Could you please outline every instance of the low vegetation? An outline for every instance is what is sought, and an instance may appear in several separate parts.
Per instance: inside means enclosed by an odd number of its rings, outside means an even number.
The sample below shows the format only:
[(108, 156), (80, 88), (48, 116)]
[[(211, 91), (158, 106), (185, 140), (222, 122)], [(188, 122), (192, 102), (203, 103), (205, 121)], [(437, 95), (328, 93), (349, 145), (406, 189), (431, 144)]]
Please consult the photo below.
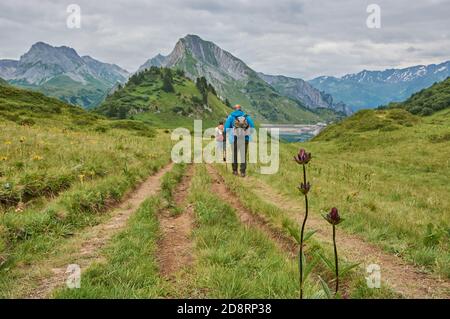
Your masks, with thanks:
[(401, 108), (405, 109), (413, 114), (425, 116), (430, 115), (436, 112), (450, 107), (450, 77), (445, 80), (441, 82), (437, 82), (430, 87), (422, 90), (411, 95), (406, 101), (398, 103), (390, 103), (387, 107), (394, 108)]
[(118, 87), (95, 111), (110, 117), (123, 119), (127, 118), (138, 119), (153, 126), (168, 128), (185, 127), (193, 127), (193, 119), (201, 119), (210, 126), (217, 125), (217, 121), (224, 118), (232, 110), (216, 94), (215, 89), (202, 77), (195, 83), (186, 77), (182, 71), (153, 67), (132, 76), (124, 87)]
[[(320, 214), (328, 211), (331, 202), (345, 212), (347, 221), (341, 226), (348, 231), (359, 234), (367, 240), (421, 267), (424, 271), (433, 272), (446, 278), (450, 278), (450, 257), (449, 250), (450, 190), (448, 182), (450, 171), (449, 161), (450, 155), (448, 132), (450, 125), (450, 110), (446, 109), (428, 117), (420, 118), (400, 109), (361, 112), (340, 123), (330, 126), (314, 139), (302, 145), (316, 155), (311, 170), (311, 194), (313, 199), (310, 203), (312, 214)], [(256, 174), (258, 178), (262, 179), (287, 196), (295, 198), (292, 194), (292, 185), (298, 185), (297, 176), (292, 174), (292, 156), (297, 150), (297, 146), (292, 144), (282, 144), (280, 154), (281, 169), (278, 174), (265, 176)], [(254, 173), (257, 167), (251, 167)]]
[[(4, 292), (14, 283), (15, 273), (11, 269), (25, 262), (42, 259), (64, 238), (70, 236), (78, 229), (96, 224), (102, 220), (105, 211), (120, 200), (141, 181), (170, 161), (171, 140), (168, 134), (156, 130), (143, 123), (129, 120), (112, 121), (38, 93), (10, 87), (0, 89), (0, 122), (2, 133), (0, 140), (0, 278), (0, 287)], [(25, 119), (33, 120), (24, 123)]]

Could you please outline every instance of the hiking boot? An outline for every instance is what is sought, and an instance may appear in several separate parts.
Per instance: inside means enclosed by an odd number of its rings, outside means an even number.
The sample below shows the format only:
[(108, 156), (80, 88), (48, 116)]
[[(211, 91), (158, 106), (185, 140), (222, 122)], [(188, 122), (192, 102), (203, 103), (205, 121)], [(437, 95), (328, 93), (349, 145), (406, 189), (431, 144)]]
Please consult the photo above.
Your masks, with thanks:
[(245, 177), (246, 175), (246, 173), (245, 172), (241, 172), (241, 177)]
[(237, 171), (233, 171), (233, 175), (236, 175), (237, 177), (238, 173)]

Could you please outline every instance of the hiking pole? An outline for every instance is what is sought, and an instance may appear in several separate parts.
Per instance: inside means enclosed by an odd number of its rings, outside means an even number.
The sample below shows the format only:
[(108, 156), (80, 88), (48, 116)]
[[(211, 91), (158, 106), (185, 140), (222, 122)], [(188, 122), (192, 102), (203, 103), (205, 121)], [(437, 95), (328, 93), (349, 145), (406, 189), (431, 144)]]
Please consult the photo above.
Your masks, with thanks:
[(226, 136), (227, 135), (223, 134), (223, 161), (225, 162), (226, 170), (227, 171), (228, 171), (226, 159)]

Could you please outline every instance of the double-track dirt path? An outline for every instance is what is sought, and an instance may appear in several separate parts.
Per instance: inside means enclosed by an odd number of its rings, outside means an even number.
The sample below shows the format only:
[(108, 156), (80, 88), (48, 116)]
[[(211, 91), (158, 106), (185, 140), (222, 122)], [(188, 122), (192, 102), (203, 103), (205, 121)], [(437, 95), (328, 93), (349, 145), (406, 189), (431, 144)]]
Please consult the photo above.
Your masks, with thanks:
[(118, 207), (112, 210), (110, 218), (105, 222), (97, 225), (93, 227), (84, 229), (77, 233), (61, 247), (56, 257), (51, 257), (36, 264), (28, 267), (30, 282), (38, 282), (26, 292), (23, 297), (28, 298), (50, 298), (53, 290), (64, 285), (67, 278), (66, 269), (69, 264), (74, 264), (79, 265), (82, 271), (87, 268), (94, 262), (103, 260), (100, 252), (102, 247), (109, 242), (113, 236), (125, 228), (129, 218), (147, 198), (157, 193), (160, 189), (160, 179), (164, 174), (172, 169), (173, 164), (170, 163), (148, 178), (133, 191), (128, 194)]

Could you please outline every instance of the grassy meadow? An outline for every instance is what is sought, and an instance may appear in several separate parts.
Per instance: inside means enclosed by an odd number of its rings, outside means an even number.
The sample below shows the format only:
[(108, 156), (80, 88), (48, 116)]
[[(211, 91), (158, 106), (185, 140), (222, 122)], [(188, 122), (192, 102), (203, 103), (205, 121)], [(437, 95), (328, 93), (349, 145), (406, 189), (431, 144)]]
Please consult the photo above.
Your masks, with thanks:
[[(280, 144), (280, 170), (274, 175), (260, 175), (258, 165), (249, 164), (248, 179), (236, 178), (222, 165), (207, 167), (203, 164), (195, 165), (190, 187), (177, 188), (185, 175), (190, 176), (186, 165), (176, 165), (159, 180), (160, 191), (146, 198), (126, 223), (98, 253), (99, 257), (83, 271), (81, 289), (57, 288), (51, 295), (56, 298), (299, 298), (298, 260), (278, 245), (271, 236), (260, 229), (241, 222), (235, 203), (227, 201), (214, 191), (214, 180), (208, 169), (218, 170), (228, 188), (249, 212), (262, 216), (269, 226), (287, 236), (298, 237), (298, 221), (289, 210), (292, 203), (304, 204), (297, 187), (301, 181), (301, 167), (292, 159), (300, 147), (313, 154), (308, 169), (308, 178), (312, 185), (309, 197), (311, 215), (319, 217), (335, 205), (345, 221), (337, 228), (351, 234), (357, 234), (367, 242), (416, 266), (418, 271), (447, 281), (450, 277), (449, 239), (450, 235), (450, 109), (439, 110), (430, 116), (417, 116), (396, 105), (392, 108), (365, 110), (328, 127), (311, 141), (304, 143)], [(223, 117), (230, 110), (212, 91), (208, 91), (206, 108), (199, 102), (204, 97), (195, 83), (174, 71), (172, 81), (174, 92), (166, 92), (160, 88), (166, 84), (161, 72), (154, 69), (136, 78), (107, 98), (100, 108), (89, 112), (38, 93), (0, 84), (0, 298), (23, 296), (35, 283), (26, 270), (49, 261), (69, 259), (70, 239), (110, 220), (112, 210), (143, 181), (169, 163), (172, 144), (169, 130), (177, 126), (191, 127), (193, 118), (205, 118), (204, 128)], [(168, 211), (171, 219), (183, 214), (192, 209), (194, 224), (188, 239), (192, 244), (192, 263), (177, 270), (174, 281), (164, 278), (158, 263), (158, 250), (164, 229), (159, 222), (162, 215)], [(312, 235), (307, 242), (306, 270), (309, 275), (305, 288), (306, 298), (334, 298), (328, 292), (334, 280), (331, 246)], [(337, 298), (398, 298), (404, 296), (384, 283), (380, 289), (367, 289), (364, 270), (346, 253), (340, 260), (342, 289)], [(254, 186), (267, 185), (266, 196), (261, 195)], [(180, 205), (177, 191), (184, 193), (187, 203)], [(421, 104), (423, 92), (415, 98), (415, 107)]]
[(78, 229), (96, 224), (105, 218), (108, 208), (121, 200), (123, 196), (151, 174), (170, 161), (171, 140), (169, 134), (154, 129), (142, 123), (129, 121), (112, 121), (37, 93), (9, 87), (0, 89), (0, 122), (2, 134), (0, 140), (0, 290), (6, 293), (17, 278), (14, 269), (43, 258), (63, 239), (70, 236)]
[(450, 223), (450, 113), (448, 109), (427, 117), (416, 117), (405, 111), (398, 109), (377, 111), (371, 110), (363, 111), (344, 121), (328, 128), (310, 142), (298, 144), (283, 144), (280, 149), (280, 171), (273, 175), (259, 175), (257, 166), (251, 166), (251, 174), (266, 182), (279, 192), (301, 202), (297, 188), (301, 178), (300, 167), (294, 162), (293, 157), (301, 146), (312, 153), (313, 159), (309, 165), (309, 178), (311, 182), (310, 202), (312, 213), (318, 215), (328, 212), (331, 207), (338, 207), (346, 221), (339, 226), (350, 232), (358, 234), (367, 240), (398, 256), (419, 266), (425, 272), (432, 272), (444, 278), (450, 278), (450, 253), (449, 249)]

